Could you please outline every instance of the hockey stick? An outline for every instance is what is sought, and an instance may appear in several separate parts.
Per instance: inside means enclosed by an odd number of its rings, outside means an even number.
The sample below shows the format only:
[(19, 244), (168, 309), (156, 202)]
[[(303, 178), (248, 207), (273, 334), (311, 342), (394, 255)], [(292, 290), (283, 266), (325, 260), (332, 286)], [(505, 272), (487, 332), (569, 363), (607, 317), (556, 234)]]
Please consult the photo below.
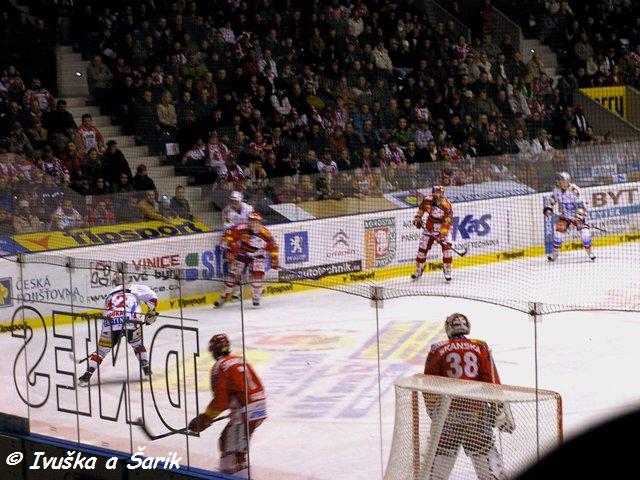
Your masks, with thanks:
[(439, 241), (437, 240), (437, 236), (435, 235), (428, 234), (429, 238), (430, 237), (436, 242), (443, 246), (444, 245), (449, 245), (450, 249), (455, 253), (461, 257), (464, 257), (468, 252), (468, 251), (467, 247), (462, 246), (461, 249), (457, 249), (449, 242), (443, 241)]
[(590, 228), (595, 230), (600, 231), (604, 233), (608, 233), (608, 231), (607, 230), (594, 225), (586, 225), (587, 228)]
[[(141, 417), (137, 419), (137, 423), (142, 429), (146, 437), (150, 440), (155, 440), (178, 434), (183, 434), (187, 435), (196, 436), (196, 434), (192, 432), (187, 428), (184, 428), (176, 430), (171, 430), (162, 434), (153, 435), (148, 428)], [(227, 419), (231, 416), (229, 415), (218, 417), (210, 423), (213, 423)]]

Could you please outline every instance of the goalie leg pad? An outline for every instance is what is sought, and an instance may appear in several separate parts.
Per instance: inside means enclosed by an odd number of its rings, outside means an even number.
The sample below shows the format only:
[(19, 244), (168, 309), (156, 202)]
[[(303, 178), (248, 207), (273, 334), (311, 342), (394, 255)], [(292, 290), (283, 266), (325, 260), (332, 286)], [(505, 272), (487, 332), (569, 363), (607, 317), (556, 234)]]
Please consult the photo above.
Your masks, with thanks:
[(457, 458), (456, 452), (452, 452), (451, 454), (441, 455), (437, 454), (434, 460), (432, 469), (431, 474), (428, 478), (435, 480), (448, 480)]
[(494, 444), (493, 444), (486, 454), (473, 454), (469, 455), (478, 479), (479, 480), (506, 480), (502, 459)]

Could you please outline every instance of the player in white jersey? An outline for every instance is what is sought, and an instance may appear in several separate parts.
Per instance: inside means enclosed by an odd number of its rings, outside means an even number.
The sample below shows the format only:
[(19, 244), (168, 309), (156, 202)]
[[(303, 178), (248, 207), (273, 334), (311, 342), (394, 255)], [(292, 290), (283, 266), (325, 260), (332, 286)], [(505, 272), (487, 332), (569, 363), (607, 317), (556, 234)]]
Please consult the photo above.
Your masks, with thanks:
[(547, 216), (552, 216), (554, 212), (554, 207), (557, 207), (558, 218), (555, 229), (553, 243), (553, 251), (548, 257), (548, 261), (555, 261), (561, 249), (562, 244), (567, 231), (572, 225), (580, 232), (584, 248), (588, 256), (592, 262), (596, 258), (592, 250), (592, 244), (591, 233), (588, 224), (586, 223), (587, 211), (585, 204), (580, 195), (580, 188), (576, 185), (570, 182), (570, 177), (568, 173), (562, 171), (556, 175), (556, 186), (547, 201), (542, 212)]
[(253, 207), (243, 201), (242, 193), (237, 191), (232, 191), (230, 197), (230, 204), (223, 209), (223, 221), (225, 230), (233, 227), (241, 223), (245, 223), (248, 219), (249, 214), (253, 212)]
[[(79, 386), (87, 386), (93, 373), (97, 369), (111, 349), (118, 344), (124, 332), (128, 341), (137, 357), (144, 377), (150, 377), (150, 370), (146, 348), (143, 343), (142, 332), (142, 324), (151, 325), (156, 321), (158, 313), (155, 309), (157, 302), (157, 295), (152, 289), (145, 285), (125, 283), (122, 274), (117, 274), (114, 279), (114, 287), (106, 297), (103, 315), (103, 321), (97, 351), (89, 355), (87, 371), (78, 380)], [(142, 313), (141, 304), (146, 304), (148, 310), (146, 314)]]
[[(247, 222), (249, 215), (254, 210), (252, 206), (244, 202), (242, 193), (238, 191), (232, 191), (230, 197), (230, 204), (223, 209), (223, 222), (225, 231), (238, 225)], [(224, 231), (220, 238), (220, 243), (224, 250), (224, 257), (225, 265), (223, 270), (228, 273), (230, 266), (228, 262), (228, 252), (226, 248), (226, 243), (223, 241)], [(237, 286), (234, 290), (231, 296), (231, 299), (238, 299), (241, 287)]]

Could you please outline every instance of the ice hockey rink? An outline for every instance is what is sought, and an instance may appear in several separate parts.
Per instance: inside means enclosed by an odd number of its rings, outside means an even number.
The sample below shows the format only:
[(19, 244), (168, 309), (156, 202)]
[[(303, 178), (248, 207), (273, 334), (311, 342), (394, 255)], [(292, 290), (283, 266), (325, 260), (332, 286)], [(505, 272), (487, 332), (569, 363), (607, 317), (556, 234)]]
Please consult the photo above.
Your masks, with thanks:
[[(152, 350), (153, 381), (139, 382), (136, 359), (123, 343), (115, 366), (104, 360), (98, 387), (96, 374), (90, 388), (75, 390), (68, 372), (75, 369), (66, 349), (73, 337), (78, 358), (87, 354), (85, 322), (62, 325), (46, 341), (35, 332), (23, 355), (14, 355), (23, 339), (15, 336), (0, 369), (4, 386), (24, 382), (24, 365), (34, 365), (34, 357), (44, 352), (37, 369), (29, 375), (34, 384), (27, 390), (31, 404), (44, 397), (43, 377), (34, 378), (38, 371), (50, 374), (47, 402), (28, 410), (17, 397), (7, 405), (8, 412), (31, 417), (32, 431), (115, 450), (136, 452), (141, 445), (146, 455), (165, 455), (170, 451), (178, 451), (184, 465), (215, 471), (218, 459), (217, 440), (225, 422), (215, 423), (199, 437), (176, 435), (154, 441), (147, 440), (139, 427), (124, 421), (124, 408), (131, 420), (142, 416), (153, 433), (167, 432), (164, 421), (179, 429), (211, 400), (208, 375), (212, 362), (206, 346), (212, 333), (228, 333), (234, 354), (246, 356), (262, 379), (268, 394), (268, 420), (255, 432), (250, 451), (252, 479), (381, 479), (390, 449), (394, 419), (394, 379), (422, 371), (429, 344), (444, 339), (443, 318), (455, 311), (465, 313), (472, 323), (471, 337), (483, 339), (490, 345), (503, 383), (533, 387), (538, 387), (562, 394), (565, 439), (605, 419), (640, 405), (640, 379), (635, 371), (640, 324), (639, 313), (607, 311), (566, 311), (541, 315), (536, 323), (526, 312), (527, 299), (550, 302), (547, 311), (570, 310), (581, 305), (601, 306), (608, 302), (621, 310), (640, 305), (637, 244), (599, 249), (597, 262), (589, 262), (581, 251), (565, 253), (555, 265), (540, 257), (455, 270), (454, 282), (444, 286), (440, 271), (428, 273), (417, 283), (398, 278), (383, 283), (396, 298), (385, 300), (383, 309), (374, 309), (367, 298), (338, 291), (315, 289), (293, 294), (265, 296), (259, 309), (238, 301), (215, 310), (210, 306), (162, 312), (163, 317), (152, 327), (145, 327), (145, 342)], [(491, 303), (459, 298), (470, 290), (476, 298), (485, 292)], [(69, 405), (92, 415), (77, 415), (65, 411)], [(400, 296), (419, 288), (430, 295)], [(498, 298), (511, 298), (509, 307), (497, 305)], [(85, 370), (82, 363), (75, 365), (76, 375)], [(117, 417), (117, 402), (122, 401), (123, 409)], [(197, 387), (198, 407), (193, 401)]]

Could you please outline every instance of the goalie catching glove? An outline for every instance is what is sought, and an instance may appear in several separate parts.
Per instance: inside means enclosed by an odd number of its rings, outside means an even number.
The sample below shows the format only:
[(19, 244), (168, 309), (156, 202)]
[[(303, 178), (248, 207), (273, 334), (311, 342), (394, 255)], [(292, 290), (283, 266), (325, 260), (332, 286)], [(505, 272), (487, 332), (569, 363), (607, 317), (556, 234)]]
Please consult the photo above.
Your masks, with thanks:
[(146, 325), (152, 325), (156, 321), (159, 314), (155, 309), (150, 309), (145, 315), (144, 321)]

